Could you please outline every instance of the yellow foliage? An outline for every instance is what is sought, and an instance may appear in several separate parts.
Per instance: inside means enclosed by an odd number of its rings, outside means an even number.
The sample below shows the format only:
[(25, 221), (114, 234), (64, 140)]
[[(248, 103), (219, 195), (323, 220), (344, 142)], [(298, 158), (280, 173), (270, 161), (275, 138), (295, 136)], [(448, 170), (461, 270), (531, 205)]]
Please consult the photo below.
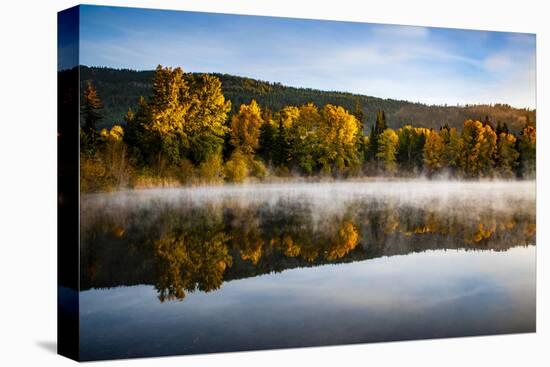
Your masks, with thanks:
[(360, 123), (354, 116), (341, 107), (328, 104), (321, 110), (321, 123), (318, 134), (319, 138), (320, 162), (325, 166), (335, 165), (338, 170), (342, 171), (344, 168), (352, 166), (358, 163), (357, 146), (360, 128)]
[(240, 183), (244, 181), (248, 177), (249, 171), (247, 162), (247, 158), (240, 150), (236, 149), (233, 153), (230, 159), (226, 162), (225, 169), (226, 178), (229, 182)]
[(249, 160), (250, 172), (251, 176), (255, 177), (259, 179), (264, 179), (267, 175), (267, 169), (262, 161), (256, 159), (250, 158)]
[(429, 130), (426, 134), (426, 139), (425, 144), (423, 150), (423, 156), (424, 162), (430, 172), (436, 171), (442, 168), (443, 164), (443, 160), (444, 144), (443, 140), (439, 133), (433, 130)]
[(221, 155), (212, 155), (199, 165), (198, 170), (200, 180), (205, 183), (216, 184), (222, 183), (224, 179), (225, 175), (224, 169), (223, 162)]
[(245, 154), (252, 154), (255, 152), (259, 145), (260, 128), (263, 123), (260, 107), (254, 99), (249, 105), (241, 105), (238, 113), (234, 115), (231, 121), (231, 144), (236, 148), (241, 150)]
[(388, 128), (382, 132), (379, 137), (378, 142), (378, 151), (376, 155), (382, 162), (386, 171), (390, 173), (395, 172), (397, 168), (396, 159), (397, 148), (398, 140), (398, 136), (394, 130)]
[(464, 148), (465, 158), (462, 163), (466, 174), (470, 176), (486, 176), (490, 174), (494, 163), (494, 156), (496, 149), (496, 134), (489, 125), (484, 125), (480, 121), (466, 120), (463, 127), (461, 136), (464, 143)]
[(300, 115), (300, 111), (297, 107), (293, 106), (286, 106), (281, 110), (280, 115), (280, 120), (283, 125), (285, 129), (290, 129), (294, 123), (299, 117)]
[(118, 142), (122, 142), (123, 136), (124, 136), (124, 132), (123, 128), (119, 125), (114, 125), (110, 128), (112, 129), (107, 129), (103, 128), (100, 132), (100, 136), (108, 142), (114, 143)]
[(340, 227), (338, 231), (337, 240), (330, 248), (326, 256), (327, 260), (333, 260), (338, 259), (343, 257), (351, 251), (357, 246), (359, 238), (359, 233), (357, 229), (351, 221), (344, 221)]
[(443, 139), (448, 139), (448, 141), (444, 147), (443, 154), (443, 160), (446, 165), (451, 168), (460, 171), (464, 166), (465, 156), (464, 145), (464, 141), (458, 132), (456, 128), (451, 128), (448, 133), (448, 137), (443, 136), (445, 133), (442, 134)]
[(241, 255), (241, 259), (244, 261), (250, 261), (255, 265), (257, 264), (262, 255), (262, 246), (260, 245), (261, 246), (257, 246), (249, 248), (241, 249), (240, 253)]
[(123, 236), (125, 232), (124, 228), (118, 226), (114, 228), (113, 233), (114, 236), (119, 238)]
[(159, 65), (156, 70), (155, 77), (153, 81), (153, 90), (152, 103), (150, 104), (151, 118), (151, 124), (145, 125), (147, 129), (157, 133), (162, 136), (184, 133), (185, 116), (190, 106), (186, 103), (182, 103), (188, 98), (188, 87), (183, 75), (183, 71), (180, 67), (173, 69), (169, 67), (165, 68)]

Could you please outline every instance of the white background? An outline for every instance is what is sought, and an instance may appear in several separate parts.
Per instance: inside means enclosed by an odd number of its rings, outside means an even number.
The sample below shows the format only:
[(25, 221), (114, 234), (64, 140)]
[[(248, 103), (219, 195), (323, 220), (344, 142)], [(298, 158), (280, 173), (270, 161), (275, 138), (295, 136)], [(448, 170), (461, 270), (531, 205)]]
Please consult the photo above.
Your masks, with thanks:
[[(56, 332), (56, 30), (56, 12), (78, 2), (59, 0), (25, 1), (4, 1), (0, 14), (0, 186), (0, 366), (68, 365), (75, 363), (55, 354)], [(93, 1), (89, 3), (205, 11), (433, 26), (526, 32), (537, 33), (538, 200), (537, 267), (537, 334), (483, 337), (288, 350), (100, 362), (105, 365), (166, 366), (186, 365), (199, 366), (279, 366), (302, 364), (327, 366), (342, 365), (400, 365), (407, 364), (424, 366), (550, 366), (549, 286), (548, 211), (550, 207), (548, 191), (550, 137), (548, 133), (548, 94), (544, 87), (548, 86), (550, 29), (545, 1), (407, 0), (352, 1), (348, 0), (319, 1), (279, 0), (247, 1), (243, 0), (221, 1), (130, 0), (126, 1)]]

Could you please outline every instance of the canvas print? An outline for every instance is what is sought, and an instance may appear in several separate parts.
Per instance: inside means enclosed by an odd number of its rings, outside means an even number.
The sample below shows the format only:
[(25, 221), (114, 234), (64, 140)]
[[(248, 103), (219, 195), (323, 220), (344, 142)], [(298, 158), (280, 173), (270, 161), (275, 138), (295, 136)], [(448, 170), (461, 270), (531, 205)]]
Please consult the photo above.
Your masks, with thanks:
[(59, 352), (79, 361), (271, 349), (536, 332), (536, 160), (535, 35), (520, 33), (99, 6), (79, 6), (59, 13), (58, 103), (59, 107)]

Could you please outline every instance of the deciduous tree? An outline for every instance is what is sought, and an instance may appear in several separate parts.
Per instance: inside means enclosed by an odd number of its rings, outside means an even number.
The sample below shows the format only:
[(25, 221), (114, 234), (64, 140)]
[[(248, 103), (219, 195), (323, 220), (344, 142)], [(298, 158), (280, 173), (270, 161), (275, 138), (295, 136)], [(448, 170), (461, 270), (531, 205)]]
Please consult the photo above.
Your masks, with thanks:
[(238, 113), (234, 115), (231, 121), (231, 144), (245, 154), (250, 155), (254, 154), (259, 145), (260, 129), (263, 123), (260, 107), (255, 100), (252, 100), (250, 104), (246, 105), (244, 104), (240, 106)]
[(380, 135), (378, 141), (378, 151), (376, 156), (381, 162), (383, 166), (385, 171), (389, 173), (395, 173), (397, 169), (396, 157), (397, 151), (398, 137), (394, 130), (390, 129), (385, 129)]
[(432, 129), (427, 132), (425, 144), (423, 150), (423, 157), (425, 166), (429, 174), (433, 174), (442, 168), (444, 163), (443, 155), (444, 149), (444, 145), (443, 140), (439, 133)]

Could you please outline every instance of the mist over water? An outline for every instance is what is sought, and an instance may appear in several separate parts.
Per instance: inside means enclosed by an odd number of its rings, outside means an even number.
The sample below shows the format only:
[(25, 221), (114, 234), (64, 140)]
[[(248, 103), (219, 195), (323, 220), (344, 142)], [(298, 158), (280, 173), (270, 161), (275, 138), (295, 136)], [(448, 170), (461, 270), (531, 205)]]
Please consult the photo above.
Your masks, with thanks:
[(363, 181), (310, 182), (155, 189), (81, 195), (81, 318), (82, 358), (89, 359), (197, 353), (441, 337), (528, 332), (535, 331), (536, 182), (532, 181), (367, 180)]
[(113, 210), (126, 210), (142, 206), (159, 205), (194, 205), (215, 204), (230, 202), (242, 205), (252, 205), (260, 203), (276, 204), (281, 200), (292, 202), (307, 202), (322, 211), (341, 209), (342, 205), (358, 200), (384, 202), (395, 205), (404, 205), (422, 208), (427, 207), (440, 210), (487, 208), (498, 210), (513, 210), (534, 208), (536, 196), (536, 188), (535, 181), (461, 181), (417, 180), (369, 180), (367, 181), (337, 181), (333, 182), (229, 185), (177, 188), (169, 188), (123, 191), (111, 193), (84, 194), (81, 199), (82, 217), (86, 220), (86, 211), (101, 207)]

